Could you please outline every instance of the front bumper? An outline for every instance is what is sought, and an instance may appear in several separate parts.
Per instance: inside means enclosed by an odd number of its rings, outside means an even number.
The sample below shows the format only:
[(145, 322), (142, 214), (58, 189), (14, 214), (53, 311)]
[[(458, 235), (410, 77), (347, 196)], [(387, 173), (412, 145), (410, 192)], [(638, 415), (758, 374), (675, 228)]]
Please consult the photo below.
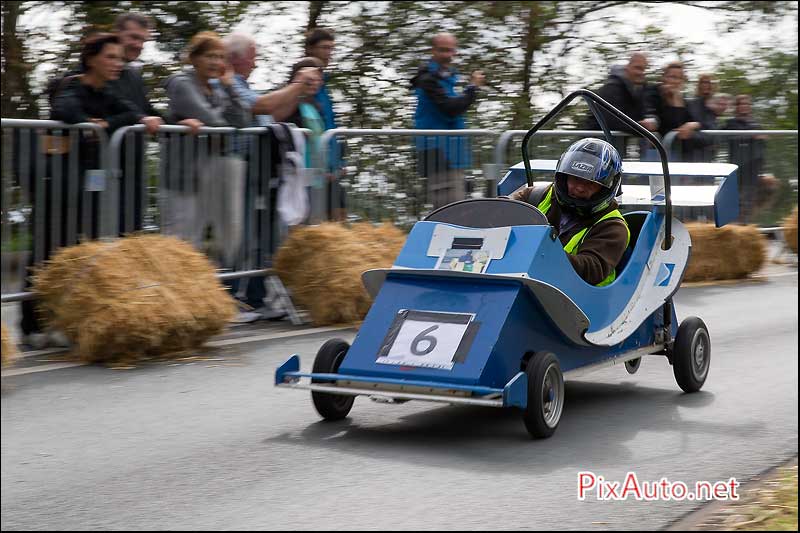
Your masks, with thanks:
[(275, 385), (279, 387), (302, 389), (341, 395), (364, 395), (377, 400), (416, 400), (464, 405), (476, 405), (490, 407), (517, 407), (523, 409), (527, 407), (527, 375), (523, 372), (519, 372), (501, 389), (430, 381), (406, 380), (391, 378), (380, 378), (328, 373), (303, 373), (299, 371), (300, 361), (298, 355), (293, 355), (275, 371)]

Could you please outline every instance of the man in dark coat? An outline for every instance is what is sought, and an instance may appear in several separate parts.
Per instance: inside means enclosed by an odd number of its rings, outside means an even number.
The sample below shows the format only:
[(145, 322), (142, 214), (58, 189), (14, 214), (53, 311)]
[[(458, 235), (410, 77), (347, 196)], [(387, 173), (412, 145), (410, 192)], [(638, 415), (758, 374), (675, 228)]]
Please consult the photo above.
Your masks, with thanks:
[[(135, 13), (123, 13), (115, 20), (115, 29), (119, 36), (122, 45), (125, 64), (118, 80), (111, 84), (112, 90), (134, 105), (140, 113), (149, 116), (160, 116), (149, 101), (147, 88), (141, 74), (141, 63), (138, 61), (145, 43), (150, 40), (150, 19)], [(123, 141), (123, 146), (119, 153), (119, 162), (122, 172), (120, 184), (120, 234), (142, 230), (144, 207), (146, 203), (143, 160), (144, 148), (144, 134), (136, 134), (130, 143)], [(128, 149), (133, 151), (132, 157), (127, 155)]]
[[(599, 96), (652, 132), (657, 130), (657, 123), (655, 119), (647, 117), (646, 100), (646, 85), (645, 74), (647, 67), (647, 58), (644, 53), (637, 52), (632, 54), (626, 66), (612, 68), (608, 80), (597, 92)], [(631, 128), (609, 114), (601, 112), (609, 129), (613, 131), (631, 132)], [(584, 125), (584, 129), (597, 131), (601, 129), (597, 119), (590, 113)], [(624, 159), (626, 151), (626, 138), (615, 138), (613, 145)]]
[[(766, 137), (762, 135), (743, 135), (728, 138), (730, 163), (738, 165), (740, 209), (740, 221), (746, 223), (753, 223), (756, 213), (756, 206), (760, 203), (762, 191), (760, 185), (760, 177), (764, 164), (765, 142)], [(734, 108), (735, 117), (727, 120), (724, 130), (758, 130), (763, 128), (752, 118), (752, 109), (751, 96), (744, 94), (736, 95)]]

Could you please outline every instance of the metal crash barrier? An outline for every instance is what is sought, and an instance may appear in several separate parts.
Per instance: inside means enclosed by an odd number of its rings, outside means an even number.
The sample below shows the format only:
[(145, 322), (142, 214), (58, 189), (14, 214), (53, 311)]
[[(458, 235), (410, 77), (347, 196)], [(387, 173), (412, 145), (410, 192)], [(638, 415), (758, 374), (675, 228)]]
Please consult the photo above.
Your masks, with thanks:
[(0, 226), (2, 251), (2, 287), (3, 301), (25, 299), (28, 285), (27, 274), (28, 268), (45, 260), (58, 248), (73, 245), (85, 239), (115, 236), (115, 209), (109, 208), (113, 203), (114, 188), (107, 175), (109, 141), (105, 130), (94, 123), (67, 125), (56, 121), (11, 119), (2, 118), (2, 222)]
[[(51, 121), (23, 121), (3, 119), (3, 291), (2, 302), (29, 300), (27, 268), (48, 258), (56, 249), (88, 239), (111, 238), (136, 232), (154, 232), (178, 236), (207, 254), (221, 271), (221, 281), (237, 280), (236, 295), (243, 295), (254, 277), (264, 277), (266, 291), (295, 324), (303, 322), (270, 266), (271, 258), (286, 231), (276, 216), (276, 198), (280, 179), (276, 165), (276, 144), (267, 128), (203, 128), (194, 136), (186, 126), (162, 126), (152, 142), (141, 125), (120, 128), (109, 140), (103, 129), (93, 124), (69, 125)], [(88, 144), (75, 133), (84, 130), (97, 131), (99, 140), (95, 155), (84, 147)], [(68, 140), (60, 144), (56, 136)]]
[[(740, 222), (765, 226), (774, 226), (781, 223), (783, 217), (797, 203), (798, 130), (701, 130), (695, 138), (684, 140), (678, 139), (677, 132), (671, 132), (664, 136), (664, 145), (672, 161), (733, 163), (738, 166), (738, 186), (740, 202)], [(708, 208), (682, 208), (678, 216), (690, 220), (706, 221), (711, 218)], [(680, 177), (675, 177), (676, 184), (690, 184)]]
[(495, 140), (501, 132), (480, 129), (454, 130), (376, 129), (352, 129), (339, 128), (326, 131), (320, 138), (319, 145), (321, 155), (312, 187), (314, 197), (312, 219), (343, 218), (337, 210), (345, 211), (349, 220), (368, 220), (373, 221), (392, 220), (397, 224), (406, 226), (418, 220), (440, 204), (471, 197), (494, 196), (497, 176), (489, 176), (483, 171), (490, 166)]

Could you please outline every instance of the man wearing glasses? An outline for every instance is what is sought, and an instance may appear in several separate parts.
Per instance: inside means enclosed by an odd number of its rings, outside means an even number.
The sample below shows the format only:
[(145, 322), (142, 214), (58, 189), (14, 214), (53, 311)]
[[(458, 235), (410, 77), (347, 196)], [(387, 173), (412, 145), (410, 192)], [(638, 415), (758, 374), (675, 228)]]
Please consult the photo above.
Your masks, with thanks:
[[(324, 123), (325, 131), (337, 127), (333, 104), (328, 88), (328, 83), (330, 76), (328, 69), (335, 45), (335, 37), (332, 30), (323, 28), (314, 28), (307, 33), (305, 41), (306, 56), (319, 59), (323, 65), (323, 83), (314, 98)], [(343, 158), (343, 145), (333, 138), (328, 149), (329, 159), (325, 173), (327, 178), (328, 188), (326, 196), (327, 202), (326, 211), (330, 220), (344, 220), (346, 216), (346, 205), (345, 192), (340, 183), (343, 176), (344, 167)]]

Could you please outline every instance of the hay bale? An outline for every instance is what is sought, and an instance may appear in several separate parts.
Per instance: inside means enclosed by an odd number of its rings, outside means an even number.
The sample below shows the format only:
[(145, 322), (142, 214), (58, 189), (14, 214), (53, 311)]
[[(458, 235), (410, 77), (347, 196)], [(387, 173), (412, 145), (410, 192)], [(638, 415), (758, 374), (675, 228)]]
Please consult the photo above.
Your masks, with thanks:
[(738, 279), (744, 278), (761, 268), (765, 261), (767, 246), (764, 238), (754, 226), (746, 226), (730, 225), (718, 228), (711, 224), (692, 223), (686, 225), (692, 239), (692, 250), (684, 278), (686, 282), (713, 280)]
[(789, 216), (784, 219), (782, 225), (784, 228), (783, 235), (788, 247), (796, 254), (798, 253), (798, 208), (796, 205), (795, 207)]
[(309, 311), (315, 325), (351, 323), (363, 320), (372, 302), (361, 282), (361, 273), (367, 269), (391, 267), (405, 241), (405, 233), (387, 223), (377, 226), (367, 223), (359, 223), (348, 227), (340, 223), (325, 223), (320, 225), (294, 228), (276, 255), (274, 263), (276, 271), (284, 283), (292, 292), (295, 302)]
[(207, 338), (220, 332), (236, 313), (235, 303), (215, 277), (215, 268), (206, 257), (195, 250), (187, 243), (176, 238), (158, 235), (141, 235), (105, 242), (94, 241), (63, 249), (35, 273), (33, 291), (40, 296), (40, 309), (46, 321), (59, 330), (63, 331), (76, 347), (80, 358), (89, 362), (116, 362), (163, 355), (199, 347)]
[(4, 366), (13, 362), (18, 353), (15, 345), (8, 329), (4, 324), (0, 324), (0, 336), (1, 340), (0, 347), (1, 351), (0, 353), (2, 365)]

